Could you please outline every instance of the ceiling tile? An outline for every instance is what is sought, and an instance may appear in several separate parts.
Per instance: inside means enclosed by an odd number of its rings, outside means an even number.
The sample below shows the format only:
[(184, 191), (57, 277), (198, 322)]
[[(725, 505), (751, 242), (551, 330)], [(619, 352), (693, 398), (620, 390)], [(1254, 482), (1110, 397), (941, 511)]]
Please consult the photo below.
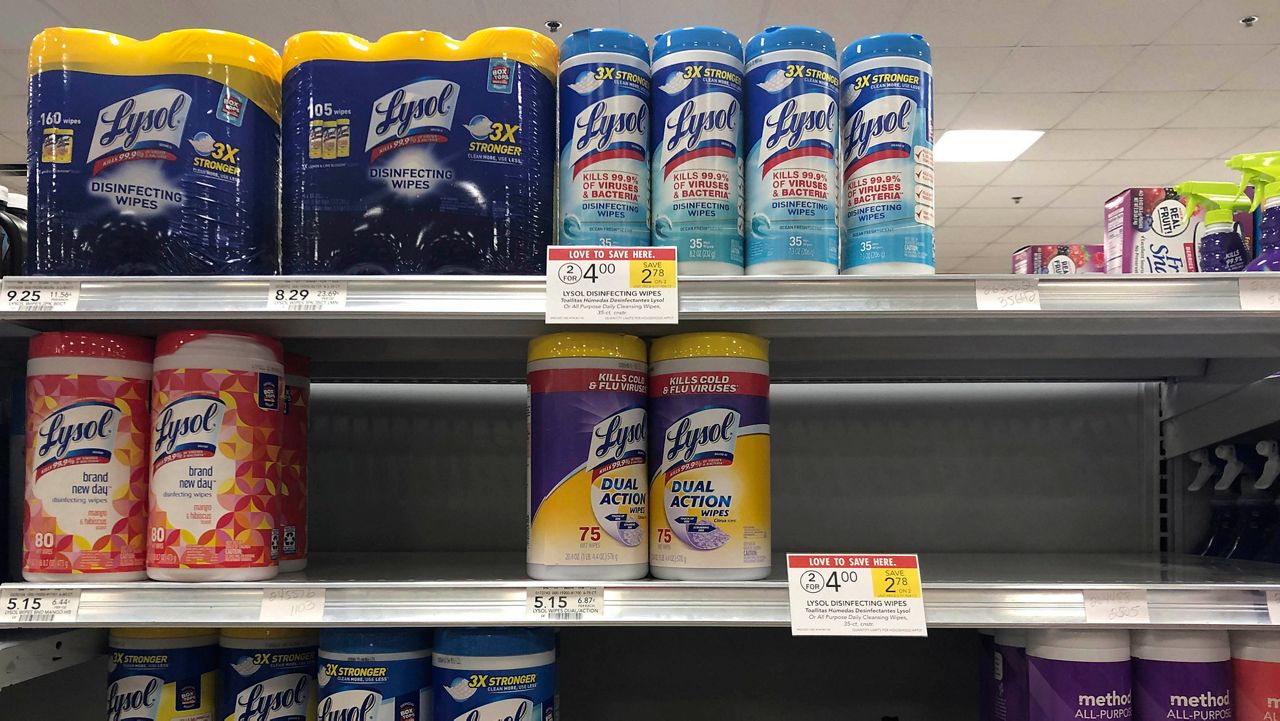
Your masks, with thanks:
[(949, 226), (943, 229), (939, 229), (936, 235), (936, 244), (940, 247), (944, 245), (962, 245), (979, 246), (986, 245), (994, 239), (1006, 233), (1010, 227), (986, 226), (982, 227), (974, 226), (961, 226), (953, 227)]
[[(1053, 225), (1042, 227), (1033, 227), (1025, 224), (1014, 228), (997, 240), (1018, 249), (1028, 245), (1042, 245), (1055, 244), (1067, 242), (1081, 233), (1086, 228), (1082, 226)], [(1091, 220), (1100, 222), (1102, 217), (1102, 210), (1101, 205), (1097, 211), (1097, 216)]]
[[(1256, 65), (1241, 72), (1234, 72), (1227, 76), (1220, 87), (1229, 90), (1280, 90), (1280, 73), (1272, 72), (1257, 72), (1254, 68), (1276, 68), (1280, 62), (1280, 48), (1275, 48), (1259, 60)], [(1280, 27), (1280, 23), (1271, 23), (1271, 27)]]
[(1023, 45), (1144, 45), (1154, 41), (1171, 28), (1186, 11), (1194, 4), (1194, 0), (1057, 0), (1052, 7), (1038, 19), (1035, 29), (1022, 38)]
[(1168, 123), (1168, 127), (1194, 127), (1198, 128), (1219, 127), (1265, 127), (1280, 122), (1280, 91), (1219, 91), (1211, 93)]
[[(1261, 3), (1257, 0), (1202, 0), (1174, 24), (1170, 30), (1156, 41), (1161, 44), (1280, 44), (1280, 17), (1276, 17), (1273, 11), (1276, 7), (1274, 3)], [(1262, 20), (1250, 29), (1239, 24), (1239, 18), (1252, 14), (1260, 15)]]
[[(319, 0), (276, 2), (262, 2), (258, 0), (217, 0), (217, 2), (196, 2), (198, 9), (206, 15), (207, 26), (246, 34), (281, 49), (288, 38), (297, 33), (309, 30), (344, 30), (364, 27), (352, 15), (363, 15), (366, 7), (375, 12), (377, 3), (370, 5), (364, 0), (359, 5), (359, 11), (349, 10), (344, 12), (334, 0)], [(356, 32), (372, 39), (387, 32), (423, 27), (452, 34), (465, 34), (476, 28), (460, 26), (452, 22), (453, 18), (472, 19), (471, 13), (461, 5), (461, 12), (437, 13), (434, 23), (423, 24), (411, 22), (413, 5), (404, 2), (401, 23), (396, 26), (369, 26), (379, 32)]]
[(25, 89), (28, 77), (27, 70), (27, 62), (29, 53), (26, 49), (21, 51), (0, 51), (0, 82), (11, 79), (17, 81)]
[[(20, 133), (16, 135), (4, 134), (0, 136), (0, 163), (13, 163), (26, 164), (26, 140), (24, 135)], [(24, 184), (21, 178), (5, 179), (4, 184), (11, 189), (24, 188)]]
[(1238, 171), (1227, 168), (1222, 159), (1213, 159), (1199, 165), (1187, 174), (1186, 180), (1211, 181), (1239, 182), (1241, 175)]
[(1010, 48), (936, 48), (932, 55), (935, 83), (935, 92), (962, 93), (970, 93), (980, 91), (998, 67), (1007, 59), (1011, 52)]
[(1148, 128), (1161, 127), (1207, 96), (1206, 92), (1161, 92), (1139, 93), (1132, 92), (1098, 93), (1090, 97), (1079, 109), (1060, 124), (1059, 128), (1070, 129)]
[(1036, 227), (1043, 228), (1047, 226), (1056, 227), (1084, 226), (1093, 223), (1101, 223), (1102, 215), (1101, 208), (1044, 208), (1036, 213), (1024, 223), (1025, 227)]
[(1015, 49), (982, 89), (993, 92), (1091, 92), (1097, 90), (1139, 52), (1139, 48), (1126, 46), (1084, 48), (1072, 47), (1020, 47)]
[(935, 227), (940, 226), (946, 222), (955, 211), (955, 208), (946, 208), (940, 207), (935, 209)]
[(956, 267), (956, 272), (963, 274), (981, 274), (1010, 273), (1011, 259), (992, 256), (984, 257), (976, 256), (962, 261)]
[(1015, 161), (1008, 170), (996, 179), (995, 184), (1005, 186), (1038, 185), (1054, 186), (1075, 184), (1104, 166), (1104, 161), (1088, 160), (1086, 161)]
[[(807, 25), (822, 28), (836, 39), (838, 50), (858, 38), (873, 34), (892, 32), (906, 11), (906, 2), (885, 3), (880, 0), (809, 0), (805, 2), (760, 2), (750, 0), (741, 6), (750, 9), (762, 4), (764, 8), (762, 16), (754, 13), (745, 18), (756, 24), (741, 37), (744, 42), (753, 34), (763, 28), (773, 25)], [(688, 24), (716, 25), (743, 14), (736, 0), (664, 0), (663, 5), (687, 7)], [(634, 14), (661, 18), (647, 1), (623, 4), (625, 14), (629, 7)], [(667, 23), (666, 29), (682, 25)]]
[[(651, 44), (655, 35), (671, 29), (693, 25), (712, 25), (723, 27), (736, 34), (744, 44), (757, 32), (770, 24), (778, 24), (762, 17), (769, 9), (765, 0), (658, 0), (622, 3), (612, 0), (598, 3), (573, 0), (568, 3), (551, 0), (538, 0), (529, 11), (518, 10), (534, 28), (541, 28), (547, 20), (554, 18), (566, 24), (559, 34), (563, 36), (577, 29), (588, 27), (619, 27), (638, 34)], [(843, 27), (833, 27), (829, 21), (839, 16), (815, 2), (787, 8), (806, 15), (806, 19), (795, 23), (820, 27), (833, 35), (840, 51)], [(491, 19), (505, 24), (508, 11), (524, 3), (520, 2), (489, 2)], [(817, 21), (813, 14), (826, 10), (826, 22)]]
[[(61, 16), (46, 4), (35, 0), (5, 0), (3, 5), (4, 21), (0, 25), (0, 50), (28, 50), (34, 36), (47, 27), (64, 25), (85, 26), (85, 22), (71, 19), (77, 16)], [(102, 10), (110, 11), (110, 3), (97, 3)]]
[(1114, 185), (1118, 190), (1130, 187), (1165, 186), (1192, 179), (1190, 174), (1201, 162), (1196, 160), (1116, 160), (1108, 163), (1106, 167), (1086, 179), (1085, 183), (1091, 185)]
[(940, 188), (936, 196), (936, 204), (939, 209), (964, 207), (981, 190), (981, 186), (961, 186), (950, 185)]
[(1122, 159), (1157, 160), (1180, 158), (1210, 158), (1219, 157), (1246, 139), (1256, 135), (1256, 130), (1244, 128), (1188, 129), (1170, 129), (1153, 130), (1145, 139), (1121, 155)]
[(939, 93), (934, 96), (934, 129), (942, 129), (952, 127), (952, 122), (962, 109), (974, 96), (966, 93)]
[(1037, 19), (1049, 5), (1048, 0), (1027, 0), (1020, 2), (1013, 0), (916, 0), (898, 24), (897, 31), (923, 34), (934, 47), (946, 47), (1013, 46), (1035, 24)]
[(1155, 45), (1146, 48), (1105, 85), (1107, 91), (1150, 91), (1213, 90), (1219, 88), (1226, 79), (1258, 66), (1254, 63), (1272, 48), (1264, 45), (1228, 45), (1164, 46)]
[(1113, 197), (1123, 188), (1113, 185), (1095, 186), (1077, 185), (1055, 199), (1051, 206), (1061, 208), (1096, 208), (1100, 211), (1106, 201)]
[(1051, 128), (1067, 117), (1090, 96), (1086, 93), (981, 93), (974, 96), (948, 127), (972, 129), (1046, 129)]
[[(426, 29), (439, 31), (455, 37), (464, 37), (474, 30), (487, 26), (485, 8), (479, 3), (459, 3), (451, 5), (448, 12), (442, 12), (439, 4), (402, 2), (398, 0), (362, 0), (358, 3), (335, 2), (342, 29), (372, 41), (388, 33), (412, 29)], [(522, 2), (511, 6), (512, 14), (527, 8), (528, 3)], [(520, 26), (519, 20), (513, 15), (504, 24)], [(307, 6), (296, 3), (273, 3), (291, 5), (305, 10)], [(307, 29), (316, 29), (314, 23)]]
[(27, 128), (27, 99), (25, 95), (19, 96), (6, 96), (0, 97), (0, 132), (20, 137), (25, 135)]
[(1032, 208), (977, 208), (968, 207), (957, 210), (947, 222), (947, 228), (972, 227), (1009, 226), (1017, 225), (1027, 220), (1036, 211)]
[(944, 189), (953, 185), (966, 186), (978, 186), (985, 185), (1006, 170), (1010, 164), (1006, 162), (991, 162), (989, 163), (938, 163), (935, 168), (935, 174), (938, 188)]
[(1280, 128), (1273, 127), (1265, 129), (1240, 143), (1228, 151), (1227, 155), (1250, 152), (1263, 152), (1280, 149)]
[(1054, 129), (1048, 131), (1018, 159), (1023, 160), (1063, 160), (1112, 159), (1147, 136), (1147, 132), (1139, 130), (1074, 130)]
[[(1045, 207), (1055, 198), (1067, 190), (1068, 186), (1057, 185), (1053, 186), (1019, 186), (1011, 187), (991, 185), (983, 189), (973, 197), (966, 207), (977, 208), (1036, 208)], [(1022, 199), (1016, 203), (1011, 199), (1016, 195)]]
[(997, 240), (975, 253), (973, 257), (982, 259), (999, 258), (1003, 259), (1007, 265), (1003, 272), (1010, 272), (1012, 265), (1012, 254), (1023, 246), (1007, 243), (1002, 240)]
[(1082, 230), (1080, 234), (1073, 238), (1069, 241), (1074, 244), (1093, 245), (1104, 245), (1103, 230), (1100, 223), (1093, 227)]

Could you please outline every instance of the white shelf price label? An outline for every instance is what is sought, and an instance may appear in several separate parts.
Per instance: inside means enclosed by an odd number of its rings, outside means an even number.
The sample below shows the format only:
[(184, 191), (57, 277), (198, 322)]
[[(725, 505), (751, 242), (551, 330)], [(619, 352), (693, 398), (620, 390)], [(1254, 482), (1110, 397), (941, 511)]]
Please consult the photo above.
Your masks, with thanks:
[(598, 587), (529, 587), (526, 592), (526, 615), (529, 620), (538, 621), (574, 621), (598, 619), (603, 618), (604, 608), (603, 588)]
[(325, 601), (325, 588), (291, 588), (284, 587), (264, 589), (259, 618), (259, 622), (292, 622), (317, 623), (323, 620)]
[(0, 625), (13, 624), (46, 623), (71, 623), (76, 622), (81, 593), (79, 589), (28, 589), (13, 587), (7, 587), (0, 590)]
[(976, 281), (976, 300), (978, 310), (1041, 311), (1038, 278), (1011, 278), (997, 280), (991, 279), (980, 279)]
[(588, 323), (605, 324), (643, 323), (675, 325), (678, 321), (678, 302), (676, 248), (670, 247), (555, 246), (548, 248), (546, 284), (546, 324)]
[(927, 636), (919, 563), (917, 555), (837, 554), (787, 554), (790, 617), (793, 635), (892, 636)]
[(1259, 277), (1245, 277), (1238, 280), (1239, 286), (1240, 306), (1243, 311), (1280, 311), (1280, 278), (1272, 278), (1267, 274), (1259, 274)]
[(1150, 618), (1146, 589), (1100, 589), (1083, 591), (1085, 618), (1086, 622), (1092, 624), (1150, 624)]
[(267, 310), (306, 312), (341, 310), (346, 309), (347, 299), (347, 281), (319, 280), (281, 280), (271, 280), (269, 284)]
[(81, 287), (78, 281), (60, 281), (43, 278), (5, 278), (0, 292), (3, 296), (4, 309), (8, 311), (25, 312), (71, 312), (77, 309)]
[(1280, 625), (1280, 591), (1266, 591), (1266, 597), (1269, 620), (1272, 625)]

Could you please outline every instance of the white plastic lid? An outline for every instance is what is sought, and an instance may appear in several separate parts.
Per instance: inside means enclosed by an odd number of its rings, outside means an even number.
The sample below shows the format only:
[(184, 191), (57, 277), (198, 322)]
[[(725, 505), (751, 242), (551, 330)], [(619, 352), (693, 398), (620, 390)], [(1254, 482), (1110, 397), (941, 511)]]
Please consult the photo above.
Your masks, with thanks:
[(1280, 631), (1234, 631), (1230, 633), (1232, 657), (1238, 659), (1245, 660), (1280, 663)]
[(1132, 656), (1139, 659), (1162, 661), (1187, 662), (1216, 662), (1229, 660), (1231, 656), (1228, 634), (1224, 631), (1196, 630), (1139, 630), (1132, 633)]
[(1000, 629), (995, 632), (995, 643), (1002, 646), (1025, 649), (1027, 645), (1027, 631), (1022, 629)]
[(1061, 629), (1032, 630), (1028, 635), (1027, 652), (1029, 656), (1048, 659), (1068, 661), (1102, 662), (1128, 661), (1130, 657), (1130, 643), (1129, 632), (1124, 630)]

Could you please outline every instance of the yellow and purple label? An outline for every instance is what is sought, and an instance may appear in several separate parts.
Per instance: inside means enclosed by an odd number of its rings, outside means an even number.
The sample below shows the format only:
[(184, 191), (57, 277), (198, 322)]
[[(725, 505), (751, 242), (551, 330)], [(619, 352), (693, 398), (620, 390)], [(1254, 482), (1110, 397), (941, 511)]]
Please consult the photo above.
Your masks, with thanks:
[(646, 375), (644, 362), (612, 360), (609, 367), (583, 367), (586, 362), (569, 358), (531, 362), (529, 374), (530, 466), (529, 534), (528, 563), (553, 566), (624, 565), (647, 563), (646, 541), (648, 521)]
[(253, 568), (276, 565), (279, 549), (276, 520), (283, 425), (281, 375), (263, 372), (220, 369), (182, 368), (156, 371), (153, 388), (151, 455), (152, 471), (147, 566), (158, 568)]
[(651, 494), (655, 509), (652, 527), (650, 562), (653, 566), (714, 569), (767, 567), (770, 563), (770, 433), (768, 417), (768, 374), (737, 371), (694, 371), (656, 374), (650, 377), (651, 425), (657, 451), (653, 463)]
[(147, 504), (148, 379), (80, 374), (46, 374), (27, 377), (27, 438), (23, 568), (29, 572), (80, 574), (135, 572), (144, 571)]

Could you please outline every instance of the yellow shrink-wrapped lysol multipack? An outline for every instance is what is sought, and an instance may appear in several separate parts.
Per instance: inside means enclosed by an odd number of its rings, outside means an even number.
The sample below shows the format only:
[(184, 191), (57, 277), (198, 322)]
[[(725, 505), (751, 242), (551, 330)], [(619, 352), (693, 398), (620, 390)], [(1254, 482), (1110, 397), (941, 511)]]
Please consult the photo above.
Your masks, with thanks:
[(238, 34), (208, 29), (176, 30), (144, 41), (97, 30), (49, 27), (34, 38), (30, 51), (29, 176), (31, 230), (26, 272), (41, 275), (192, 275), (269, 274), (277, 271), (280, 92), (280, 54), (263, 43)]
[(542, 274), (554, 222), (553, 189), (555, 161), (555, 80), (558, 52), (555, 42), (531, 29), (489, 27), (460, 40), (434, 31), (399, 31), (373, 41), (345, 33), (310, 31), (290, 37), (284, 48), (283, 199), (283, 267), (286, 274), (402, 274), (431, 273)]

